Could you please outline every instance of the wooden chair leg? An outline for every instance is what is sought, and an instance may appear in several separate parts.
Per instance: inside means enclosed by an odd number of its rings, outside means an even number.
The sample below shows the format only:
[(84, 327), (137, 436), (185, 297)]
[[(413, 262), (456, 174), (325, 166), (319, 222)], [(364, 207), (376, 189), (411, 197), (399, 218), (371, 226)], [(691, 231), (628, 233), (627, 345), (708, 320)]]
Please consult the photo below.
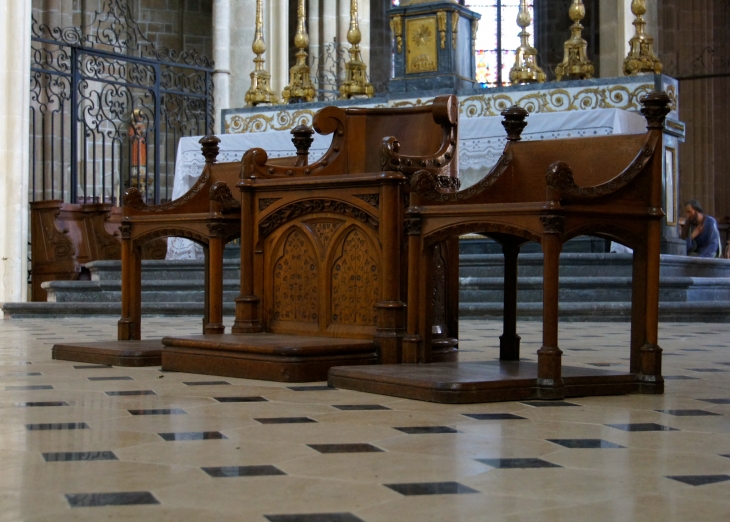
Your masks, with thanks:
[(118, 340), (141, 340), (141, 248), (134, 245), (130, 231), (126, 235), (122, 229), (122, 316), (118, 323)]
[(561, 360), (562, 352), (558, 346), (558, 308), (559, 286), (559, 258), (561, 250), (561, 244), (559, 235), (555, 233), (545, 233), (543, 237), (544, 268), (543, 277), (543, 345), (538, 351), (538, 382), (540, 398), (549, 399), (562, 398), (564, 394), (561, 370)]
[(226, 331), (223, 322), (223, 248), (222, 227), (216, 223), (209, 226), (210, 231), (207, 260), (206, 281), (206, 289), (207, 323), (204, 328), (204, 334), (222, 334)]
[[(415, 225), (409, 230), (408, 243), (408, 271), (406, 321), (406, 334), (403, 339), (402, 360), (403, 363), (414, 363), (418, 362), (418, 355), (421, 350), (421, 346), (422, 340), (419, 334), (419, 292), (420, 278), (419, 274), (420, 268), (420, 253), (422, 241), (420, 235), (420, 229)], [(420, 221), (416, 218), (412, 218), (411, 222), (416, 223)]]
[(419, 329), (419, 335), (422, 340), (417, 362), (422, 363), (429, 363), (433, 362), (432, 352), (433, 302), (432, 296), (434, 291), (433, 272), (433, 264), (434, 252), (433, 248), (424, 248), (420, 254), (419, 285), (419, 295), (427, 297), (420, 299), (418, 309), (419, 315), (418, 319)]
[(660, 260), (660, 240), (661, 234), (659, 221), (653, 221), (648, 224), (648, 238), (646, 250), (646, 284), (645, 333), (645, 342), (641, 349), (641, 370), (640, 379), (643, 384), (642, 391), (649, 393), (663, 393), (662, 360), (662, 350), (658, 345), (658, 320), (659, 298)]
[(519, 361), (520, 355), (520, 344), (521, 338), (517, 333), (517, 308), (518, 258), (520, 247), (518, 243), (510, 242), (502, 245), (504, 257), (504, 301), (503, 324), (503, 333), (500, 337), (500, 361)]
[(645, 318), (646, 304), (646, 254), (645, 245), (637, 245), (633, 252), (632, 277), (632, 299), (631, 322), (630, 367), (630, 372), (635, 374), (641, 373), (641, 350), (645, 343), (646, 335), (646, 322)]
[(235, 300), (236, 317), (231, 333), (255, 333), (263, 330), (259, 317), (259, 310), (260, 298), (254, 294), (254, 265), (253, 222), (254, 218), (253, 203), (253, 194), (249, 191), (243, 191), (241, 207), (241, 247), (240, 251), (241, 267), (241, 274), (240, 295)]

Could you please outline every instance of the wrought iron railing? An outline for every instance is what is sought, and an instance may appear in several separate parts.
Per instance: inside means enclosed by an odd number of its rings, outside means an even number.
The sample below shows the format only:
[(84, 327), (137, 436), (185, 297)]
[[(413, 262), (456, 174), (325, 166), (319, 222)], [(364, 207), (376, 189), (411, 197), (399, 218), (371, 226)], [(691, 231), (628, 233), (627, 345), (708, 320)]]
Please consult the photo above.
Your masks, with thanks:
[(90, 25), (82, 27), (52, 28), (33, 20), (32, 39), (30, 128), (31, 200), (59, 199), (72, 203), (106, 202), (118, 205), (125, 189), (131, 186), (139, 187), (148, 202), (158, 204), (172, 198), (176, 149), (180, 137), (213, 133), (213, 64), (209, 59), (194, 52), (181, 53), (157, 47), (144, 36), (132, 17), (126, 2), (118, 0), (105, 0), (104, 9), (96, 14)]

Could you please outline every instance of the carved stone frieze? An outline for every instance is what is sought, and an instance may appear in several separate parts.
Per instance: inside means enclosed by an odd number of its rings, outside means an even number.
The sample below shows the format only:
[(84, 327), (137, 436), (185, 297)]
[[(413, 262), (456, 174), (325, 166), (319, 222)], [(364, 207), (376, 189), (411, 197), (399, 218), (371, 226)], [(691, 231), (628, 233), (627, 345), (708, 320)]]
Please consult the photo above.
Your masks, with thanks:
[(378, 220), (374, 217), (361, 209), (350, 204), (341, 201), (329, 199), (312, 199), (301, 201), (287, 205), (269, 215), (259, 223), (259, 233), (262, 238), (268, 236), (270, 233), (281, 225), (300, 216), (315, 213), (335, 213), (350, 216), (377, 229), (378, 225)]

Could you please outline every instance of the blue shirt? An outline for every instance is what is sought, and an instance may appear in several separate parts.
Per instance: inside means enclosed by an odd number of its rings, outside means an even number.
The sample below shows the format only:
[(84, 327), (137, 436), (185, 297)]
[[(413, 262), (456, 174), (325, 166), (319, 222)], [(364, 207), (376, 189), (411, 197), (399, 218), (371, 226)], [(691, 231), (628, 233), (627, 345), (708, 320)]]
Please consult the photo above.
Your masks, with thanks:
[(709, 215), (705, 215), (704, 220), (703, 230), (696, 238), (692, 239), (691, 234), (695, 227), (691, 227), (686, 241), (687, 249), (687, 254), (693, 254), (702, 257), (717, 257), (720, 246), (720, 241), (719, 230), (715, 219)]

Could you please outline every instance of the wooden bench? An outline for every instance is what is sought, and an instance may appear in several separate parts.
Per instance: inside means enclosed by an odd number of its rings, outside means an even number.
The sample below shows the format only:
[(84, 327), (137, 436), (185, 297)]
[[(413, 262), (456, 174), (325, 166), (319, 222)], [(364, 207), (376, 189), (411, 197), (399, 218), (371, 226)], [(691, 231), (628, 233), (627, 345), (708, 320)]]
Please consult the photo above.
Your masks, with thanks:
[[(605, 395), (634, 392), (662, 394), (661, 355), (658, 339), (659, 272), (663, 190), (663, 127), (670, 99), (663, 93), (652, 93), (640, 100), (648, 123), (646, 134), (521, 142), (520, 138), (528, 112), (516, 106), (504, 112), (508, 143), (499, 161), (489, 174), (473, 186), (461, 191), (442, 188), (431, 172), (421, 171), (411, 177), (411, 197), (405, 220), (409, 236), (408, 257), (408, 316), (401, 361), (408, 363), (434, 362), (433, 319), (435, 280), (434, 250), (445, 241), (469, 233), (483, 234), (501, 243), (505, 260), (504, 302), (504, 327), (500, 342), (500, 362), (434, 365), (389, 365), (376, 368), (334, 368), (329, 375), (331, 386), (438, 402), (484, 402), (497, 400), (552, 399), (583, 395)], [(634, 250), (630, 360), (629, 373), (579, 368), (563, 368), (558, 340), (559, 258), (563, 243), (579, 235), (591, 235), (618, 242)], [(521, 244), (531, 241), (541, 244), (544, 256), (542, 346), (537, 352), (537, 364), (520, 362), (520, 338), (517, 332), (517, 260)]]

